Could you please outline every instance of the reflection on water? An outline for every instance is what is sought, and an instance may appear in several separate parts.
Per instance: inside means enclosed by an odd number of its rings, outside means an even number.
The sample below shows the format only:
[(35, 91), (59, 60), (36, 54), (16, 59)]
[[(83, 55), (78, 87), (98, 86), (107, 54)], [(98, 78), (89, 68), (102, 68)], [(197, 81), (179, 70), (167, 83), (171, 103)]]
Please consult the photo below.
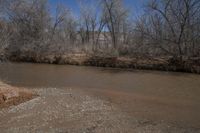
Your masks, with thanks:
[[(179, 73), (167, 72), (149, 71), (125, 70), (106, 68), (87, 67), (83, 67), (64, 65), (33, 64), (23, 63), (5, 63), (0, 65), (0, 80), (12, 85), (32, 88), (43, 87), (55, 87), (66, 88), (71, 87), (76, 88), (80, 88), (83, 90), (92, 92), (99, 96), (104, 96), (110, 99), (118, 104), (121, 103), (122, 108), (127, 112), (131, 112), (132, 114), (151, 119), (154, 118), (163, 119), (167, 119), (178, 121), (181, 119), (185, 122), (194, 125), (200, 124), (200, 75), (193, 74)], [(151, 113), (156, 111), (156, 113)]]

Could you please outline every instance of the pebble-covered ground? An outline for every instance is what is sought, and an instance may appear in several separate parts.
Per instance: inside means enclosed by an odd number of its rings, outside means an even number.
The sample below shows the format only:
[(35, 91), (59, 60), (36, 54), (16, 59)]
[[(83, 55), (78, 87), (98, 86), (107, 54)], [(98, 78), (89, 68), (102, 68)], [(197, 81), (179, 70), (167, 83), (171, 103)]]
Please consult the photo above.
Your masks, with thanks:
[(80, 90), (48, 88), (49, 89), (34, 89), (39, 95), (38, 97), (26, 102), (19, 105), (0, 110), (0, 131), (3, 133), (46, 133), (98, 133), (135, 133), (133, 132), (142, 133), (179, 133), (192, 132), (196, 133), (200, 132), (199, 130), (191, 129), (184, 129), (176, 127), (172, 127), (167, 125), (163, 123), (154, 123), (150, 121), (146, 120), (138, 120), (131, 117), (122, 112), (113, 104), (105, 100), (99, 99), (95, 97), (87, 95), (86, 93), (80, 91)]

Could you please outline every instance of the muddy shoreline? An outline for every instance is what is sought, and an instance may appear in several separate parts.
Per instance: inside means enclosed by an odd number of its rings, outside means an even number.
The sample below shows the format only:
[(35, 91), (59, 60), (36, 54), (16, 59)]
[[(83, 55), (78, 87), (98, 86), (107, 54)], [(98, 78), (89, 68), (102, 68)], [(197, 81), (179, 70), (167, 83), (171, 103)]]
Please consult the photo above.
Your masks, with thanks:
[(105, 67), (117, 68), (130, 69), (153, 70), (166, 71), (180, 72), (195, 73), (200, 74), (200, 58), (182, 58), (181, 60), (177, 58), (176, 59), (172, 57), (120, 57), (112, 57), (106, 56), (108, 57), (101, 56), (97, 56), (82, 54), (69, 54), (65, 55), (57, 56), (52, 55), (40, 56), (36, 57), (24, 56), (15, 56), (9, 57), (9, 60), (13, 62), (20, 62), (41, 63), (54, 64), (65, 65), (63, 64), (72, 65), (86, 66)]

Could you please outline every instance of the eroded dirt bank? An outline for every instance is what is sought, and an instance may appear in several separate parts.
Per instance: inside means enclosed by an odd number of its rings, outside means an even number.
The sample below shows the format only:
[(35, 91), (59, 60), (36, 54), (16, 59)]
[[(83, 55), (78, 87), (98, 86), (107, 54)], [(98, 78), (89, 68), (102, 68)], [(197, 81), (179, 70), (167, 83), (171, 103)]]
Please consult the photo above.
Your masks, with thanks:
[(180, 58), (166, 57), (137, 57), (119, 57), (105, 56), (101, 56), (82, 54), (68, 54), (64, 55), (52, 55), (34, 56), (30, 56), (26, 55), (22, 56), (15, 56), (9, 57), (9, 60), (17, 62), (27, 62), (40, 63), (59, 64), (80, 65), (89, 66), (106, 67), (119, 68), (138, 69), (153, 70), (172, 71), (179, 72), (200, 73), (200, 58), (188, 58), (184, 57)]
[(131, 133), (135, 132), (148, 133), (166, 133), (170, 132), (175, 133), (186, 133), (184, 132), (196, 133), (200, 132), (200, 129), (179, 127), (175, 126), (170, 126), (163, 122), (159, 123), (149, 121), (145, 119), (138, 119), (125, 113), (113, 103), (107, 100), (92, 96), (85, 92), (83, 92), (79, 89), (63, 89), (50, 88), (46, 89), (34, 89), (40, 96), (36, 98), (16, 106), (0, 110), (0, 131), (4, 133), (17, 132), (15, 133), (38, 132), (44, 132), (53, 133), (57, 132), (62, 133), (100, 133), (104, 132), (109, 133)]

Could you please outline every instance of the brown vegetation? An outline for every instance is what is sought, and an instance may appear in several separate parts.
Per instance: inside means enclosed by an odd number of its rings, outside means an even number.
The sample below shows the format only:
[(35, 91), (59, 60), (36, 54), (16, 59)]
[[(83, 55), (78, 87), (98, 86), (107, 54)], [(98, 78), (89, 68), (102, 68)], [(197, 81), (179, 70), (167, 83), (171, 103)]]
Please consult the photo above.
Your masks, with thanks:
[(58, 56), (51, 55), (43, 56), (35, 58), (36, 57), (14, 57), (10, 58), (11, 61), (18, 62), (28, 62), (41, 63), (56, 64), (81, 65), (89, 66), (104, 67), (122, 68), (131, 69), (141, 69), (152, 70), (173, 71), (195, 73), (196, 73), (200, 74), (200, 58), (182, 58), (182, 60), (176, 59), (172, 57), (168, 56), (169, 57), (146, 57), (142, 56), (142, 57), (138, 56), (130, 57), (119, 57), (107, 56), (103, 55), (103, 56), (98, 55), (76, 54), (68, 54), (64, 55)]
[(24, 102), (29, 100), (35, 97), (37, 95), (32, 92), (25, 89), (21, 89), (14, 87), (10, 86), (0, 82), (0, 108), (3, 108), (8, 107), (13, 105), (17, 105)]

